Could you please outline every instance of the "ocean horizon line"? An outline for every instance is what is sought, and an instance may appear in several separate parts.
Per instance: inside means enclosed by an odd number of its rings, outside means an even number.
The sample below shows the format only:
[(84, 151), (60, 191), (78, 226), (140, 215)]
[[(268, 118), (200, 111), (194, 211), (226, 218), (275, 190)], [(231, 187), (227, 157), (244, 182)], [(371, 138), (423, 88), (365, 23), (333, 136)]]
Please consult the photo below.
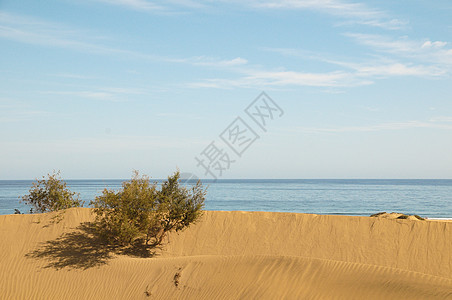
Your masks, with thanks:
[[(267, 179), (225, 179), (221, 178), (216, 181), (209, 179), (202, 180), (203, 186), (207, 187), (206, 210), (224, 210), (291, 212), (296, 212), (320, 214), (367, 215), (383, 211), (391, 211), (416, 214), (431, 218), (452, 217), (452, 179)], [(0, 214), (10, 213), (16, 208), (22, 211), (26, 211), (30, 208), (19, 201), (20, 197), (27, 194), (34, 180), (0, 180)], [(101, 194), (104, 189), (120, 190), (125, 179), (69, 179), (64, 180), (72, 191), (78, 193), (81, 199), (88, 202)], [(188, 186), (193, 185), (196, 181), (196, 177), (190, 180), (183, 180), (180, 184)], [(160, 185), (164, 179), (150, 179)]]
[[(182, 180), (196, 180), (207, 181), (211, 182), (214, 181), (218, 182), (223, 181), (243, 181), (247, 180), (252, 181), (311, 181), (309, 180), (318, 181), (380, 181), (452, 181), (452, 178), (221, 178), (217, 179), (207, 178), (185, 179)], [(69, 178), (67, 179), (63, 178), (62, 181), (94, 181), (107, 180), (118, 181), (122, 180), (126, 181), (131, 179), (129, 178)], [(39, 178), (29, 179), (0, 179), (0, 181), (34, 181), (43, 177)], [(150, 177), (150, 180), (154, 180), (161, 181), (166, 180), (166, 178), (154, 178)]]

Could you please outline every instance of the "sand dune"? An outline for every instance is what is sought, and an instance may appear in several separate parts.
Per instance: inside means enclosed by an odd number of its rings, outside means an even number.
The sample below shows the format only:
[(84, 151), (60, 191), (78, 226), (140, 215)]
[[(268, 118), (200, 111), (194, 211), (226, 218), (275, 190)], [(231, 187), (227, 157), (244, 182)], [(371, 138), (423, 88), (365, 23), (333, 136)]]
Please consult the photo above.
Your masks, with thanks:
[(452, 222), (428, 221), (283, 213), (249, 212), (206, 212), (201, 222), (181, 233), (170, 235), (168, 244), (151, 258), (112, 254), (89, 233), (89, 226), (85, 223), (94, 220), (90, 210), (79, 208), (66, 211), (64, 220), (57, 224), (50, 223), (54, 214), (0, 216), (0, 299), (279, 299), (409, 299), (452, 299)]

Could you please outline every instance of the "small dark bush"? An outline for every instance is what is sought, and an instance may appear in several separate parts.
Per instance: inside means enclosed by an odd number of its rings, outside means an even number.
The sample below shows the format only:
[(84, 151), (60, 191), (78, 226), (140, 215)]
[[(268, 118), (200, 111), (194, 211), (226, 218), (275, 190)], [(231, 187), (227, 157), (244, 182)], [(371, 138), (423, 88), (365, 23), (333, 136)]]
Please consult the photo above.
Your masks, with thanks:
[(396, 218), (399, 219), (408, 219), (409, 216), (404, 214), (403, 214), (398, 217)]
[(29, 191), (29, 194), (22, 197), (22, 202), (31, 206), (30, 213), (36, 212), (41, 213), (56, 211), (73, 207), (79, 207), (83, 206), (84, 202), (80, 200), (75, 192), (71, 192), (67, 187), (66, 183), (60, 178), (60, 171), (48, 175), (46, 180), (44, 175), (41, 180), (36, 179)]
[(386, 214), (386, 212), (380, 212), (378, 213), (373, 214), (369, 217), (377, 217), (381, 215)]

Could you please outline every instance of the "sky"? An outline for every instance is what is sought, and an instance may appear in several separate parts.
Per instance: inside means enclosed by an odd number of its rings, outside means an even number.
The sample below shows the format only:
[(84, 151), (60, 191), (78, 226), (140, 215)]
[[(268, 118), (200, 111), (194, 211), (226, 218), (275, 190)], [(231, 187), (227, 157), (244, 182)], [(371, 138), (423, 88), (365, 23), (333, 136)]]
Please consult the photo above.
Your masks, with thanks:
[(279, 0), (221, 1), (169, 0), (165, 1), (131, 0), (73, 0), (23, 1), (0, 0), (0, 179), (33, 179), (59, 169), (65, 179), (129, 178), (135, 169), (154, 178), (163, 178), (177, 170), (202, 178), (452, 178), (452, 3), (447, 0), (352, 1), (332, 0)]

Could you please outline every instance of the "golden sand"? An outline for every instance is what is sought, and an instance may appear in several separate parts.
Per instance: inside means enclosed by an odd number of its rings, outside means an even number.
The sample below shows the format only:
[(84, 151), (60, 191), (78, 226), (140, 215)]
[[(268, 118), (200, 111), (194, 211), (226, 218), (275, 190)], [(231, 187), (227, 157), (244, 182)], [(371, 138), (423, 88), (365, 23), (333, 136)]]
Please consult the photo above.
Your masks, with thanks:
[(54, 213), (37, 215), (0, 215), (0, 299), (313, 299), (452, 299), (452, 222), (401, 219), (262, 212), (207, 212), (199, 223), (180, 233), (169, 235), (169, 242), (151, 258), (113, 254), (89, 234), (89, 226), (80, 226), (95, 219), (89, 208), (67, 209), (61, 222), (52, 225)]

